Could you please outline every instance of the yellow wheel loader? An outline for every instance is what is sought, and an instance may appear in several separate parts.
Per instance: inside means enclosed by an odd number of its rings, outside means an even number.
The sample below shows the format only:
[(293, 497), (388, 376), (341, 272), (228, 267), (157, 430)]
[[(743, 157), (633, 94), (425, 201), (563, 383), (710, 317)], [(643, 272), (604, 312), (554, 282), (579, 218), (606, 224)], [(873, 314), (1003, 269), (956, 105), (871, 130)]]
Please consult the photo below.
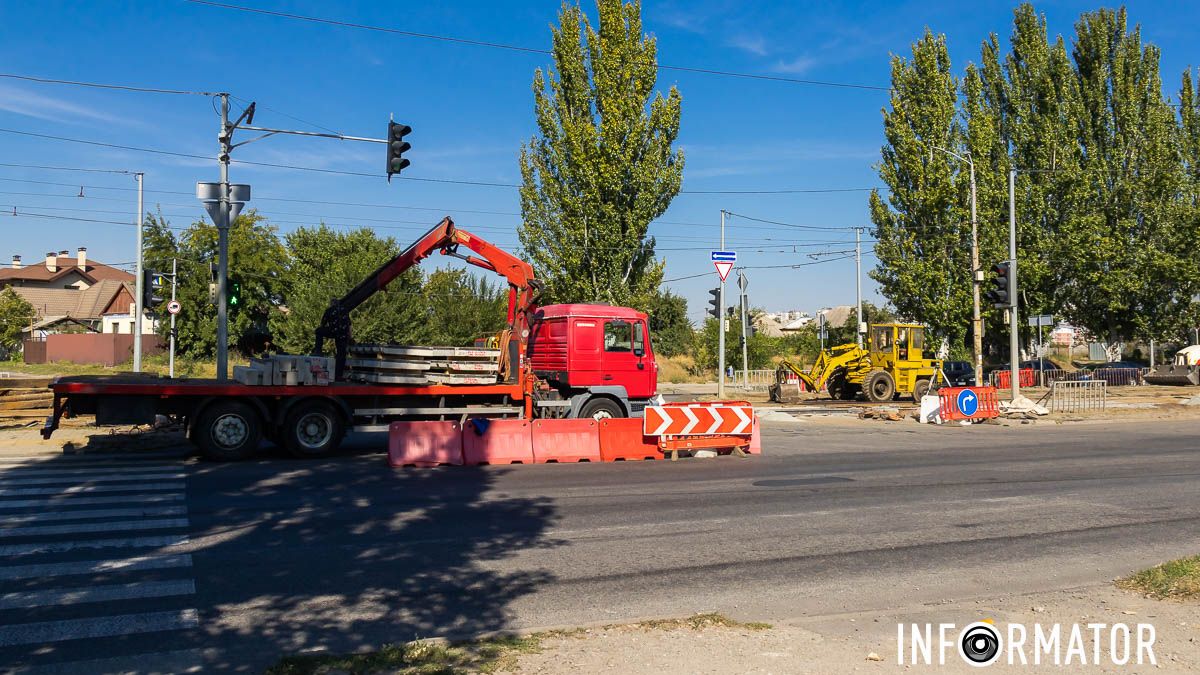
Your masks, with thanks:
[(821, 352), (811, 370), (806, 372), (790, 361), (783, 361), (777, 372), (777, 384), (771, 387), (772, 400), (786, 403), (783, 382), (789, 373), (793, 373), (815, 393), (826, 387), (832, 399), (853, 400), (860, 394), (872, 402), (891, 401), (897, 394), (911, 397), (917, 401), (933, 387), (945, 381), (940, 360), (925, 358), (924, 326), (913, 324), (890, 323), (871, 325), (868, 331), (868, 346), (864, 348), (851, 344), (835, 346)]

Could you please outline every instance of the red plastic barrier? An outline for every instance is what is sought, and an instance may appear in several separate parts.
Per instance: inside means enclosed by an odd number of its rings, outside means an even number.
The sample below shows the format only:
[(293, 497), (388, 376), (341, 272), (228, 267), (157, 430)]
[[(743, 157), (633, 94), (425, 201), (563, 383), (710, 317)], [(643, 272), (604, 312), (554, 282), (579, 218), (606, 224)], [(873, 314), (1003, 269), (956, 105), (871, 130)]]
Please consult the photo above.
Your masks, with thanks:
[(599, 441), (601, 461), (650, 460), (662, 458), (662, 454), (658, 447), (656, 438), (643, 436), (643, 420), (635, 418), (613, 418), (600, 420)]
[[(993, 387), (943, 387), (938, 390), (940, 409), (939, 415), (943, 420), (950, 421), (974, 419), (985, 419), (998, 417), (999, 413), (997, 390)], [(965, 392), (973, 392), (974, 402), (967, 405), (975, 405), (975, 410), (969, 414), (959, 406), (960, 396)]]
[(467, 465), (488, 464), (530, 464), (534, 462), (530, 422), (525, 419), (473, 419), (468, 421), (462, 432), (462, 440), (464, 461)]
[(534, 463), (548, 463), (553, 462), (564, 463), (586, 461), (601, 462), (599, 432), (599, 423), (594, 419), (542, 419), (534, 420), (532, 426), (532, 443)]
[(457, 422), (441, 421), (407, 421), (391, 423), (389, 427), (389, 447), (388, 454), (389, 464), (393, 467), (413, 466), (424, 467), (443, 465), (463, 465), (463, 449), (461, 428)]
[[(1019, 369), (1019, 387), (1034, 387), (1037, 383), (1036, 371), (1033, 368)], [(994, 373), (995, 379), (995, 387), (1000, 389), (1011, 388), (1011, 370), (1001, 370)]]

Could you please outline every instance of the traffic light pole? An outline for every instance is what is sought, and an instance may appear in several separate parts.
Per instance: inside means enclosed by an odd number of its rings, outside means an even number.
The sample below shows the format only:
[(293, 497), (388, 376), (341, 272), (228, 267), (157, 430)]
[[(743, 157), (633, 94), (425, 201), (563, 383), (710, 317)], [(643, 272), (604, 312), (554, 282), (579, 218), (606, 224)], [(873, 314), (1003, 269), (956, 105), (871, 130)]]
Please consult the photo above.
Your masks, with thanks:
[(133, 369), (134, 373), (141, 372), (142, 350), (142, 320), (144, 312), (144, 263), (143, 240), (143, 192), (144, 174), (139, 172), (135, 174), (138, 192), (137, 198), (138, 212), (136, 222), (136, 260), (135, 303), (134, 318), (132, 331), (133, 335)]
[(747, 282), (743, 273), (739, 272), (740, 305), (741, 309), (741, 336), (742, 346), (743, 382), (743, 388), (749, 390), (748, 361), (748, 339), (747, 328), (748, 306), (748, 296), (746, 292)]
[[(719, 359), (718, 389), (717, 398), (724, 401), (725, 395), (725, 385), (726, 359), (725, 352), (726, 348), (725, 329), (726, 318), (725, 313), (726, 309), (725, 294), (725, 281), (722, 277), (720, 285), (718, 327), (719, 341), (718, 345)], [(726, 211), (721, 209), (721, 250), (725, 251), (725, 231)]]
[(856, 241), (855, 246), (856, 270), (856, 301), (857, 313), (856, 336), (856, 343), (859, 348), (863, 348), (863, 316), (862, 312), (861, 275), (861, 235), (863, 227), (855, 228)]
[(1014, 402), (1020, 396), (1019, 373), (1019, 334), (1017, 268), (1016, 220), (1015, 209), (1015, 181), (1017, 173), (1017, 169), (1011, 169), (1009, 175), (1009, 227), (1010, 231), (1009, 252), (1010, 263), (1009, 272), (1010, 277), (1009, 290), (1010, 322), (1010, 365), (1011, 397)]
[(229, 95), (222, 92), (220, 107), (221, 126), (219, 135), (220, 151), (218, 158), (220, 170), (219, 218), (216, 224), (218, 231), (217, 318), (216, 358), (216, 380), (221, 381), (227, 380), (228, 340), (227, 310), (228, 239), (230, 207), (229, 192), (229, 168), (232, 134), (229, 122)]
[[(176, 324), (176, 313), (171, 311), (170, 318), (169, 349), (169, 377), (174, 379), (175, 371)], [(176, 299), (177, 279), (177, 259), (172, 258), (172, 281), (171, 300), (173, 303)]]

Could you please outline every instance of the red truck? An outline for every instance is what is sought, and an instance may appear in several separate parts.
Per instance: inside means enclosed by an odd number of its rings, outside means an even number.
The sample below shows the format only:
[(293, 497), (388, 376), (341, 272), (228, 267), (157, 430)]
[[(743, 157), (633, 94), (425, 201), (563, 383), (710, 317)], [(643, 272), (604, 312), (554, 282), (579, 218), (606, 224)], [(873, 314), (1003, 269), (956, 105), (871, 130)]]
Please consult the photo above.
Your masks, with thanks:
[[(280, 444), (297, 457), (320, 457), (336, 451), (346, 431), (386, 431), (391, 421), (424, 419), (441, 420), (474, 417), (638, 417), (656, 397), (657, 372), (646, 315), (630, 308), (584, 304), (536, 306), (539, 285), (529, 264), (458, 227), (448, 217), (342, 297), (333, 300), (316, 332), (316, 354), (323, 354), (327, 339), (334, 341), (334, 371), (331, 383), (303, 385), (255, 384), (199, 379), (170, 379), (136, 374), (62, 377), (51, 384), (55, 406), (41, 433), (48, 439), (64, 416), (94, 415), (98, 425), (146, 424), (163, 415), (183, 420), (190, 440), (211, 460), (236, 460), (252, 456), (264, 438)], [(352, 346), (350, 313), (406, 270), (437, 251), (506, 277), (509, 287), (507, 328), (497, 339), (501, 361), (495, 383), (486, 384), (393, 384), (349, 381), (346, 369)]]

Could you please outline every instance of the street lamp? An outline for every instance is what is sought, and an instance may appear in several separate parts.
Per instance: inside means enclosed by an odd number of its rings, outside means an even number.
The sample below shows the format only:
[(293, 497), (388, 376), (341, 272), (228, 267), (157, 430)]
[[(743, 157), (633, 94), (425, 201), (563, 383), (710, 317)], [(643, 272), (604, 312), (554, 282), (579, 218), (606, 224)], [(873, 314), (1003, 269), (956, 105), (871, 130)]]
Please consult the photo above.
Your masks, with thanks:
[(980, 302), (980, 285), (983, 280), (979, 262), (977, 214), (977, 195), (975, 169), (969, 150), (962, 155), (940, 146), (931, 147), (968, 164), (970, 177), (971, 246), (972, 299), (973, 303), (972, 329), (973, 337), (972, 352), (976, 386), (981, 386), (983, 381), (982, 354), (982, 326)]
[[(243, 206), (250, 198), (251, 192), (249, 184), (229, 184), (226, 179), (219, 183), (205, 182), (197, 182), (197, 198), (201, 200), (205, 208), (218, 230), (218, 305), (216, 359), (216, 378), (222, 381), (228, 378), (227, 369), (228, 325), (227, 319), (228, 237), (229, 229), (240, 213)], [(227, 178), (226, 164), (222, 164), (222, 177)]]

